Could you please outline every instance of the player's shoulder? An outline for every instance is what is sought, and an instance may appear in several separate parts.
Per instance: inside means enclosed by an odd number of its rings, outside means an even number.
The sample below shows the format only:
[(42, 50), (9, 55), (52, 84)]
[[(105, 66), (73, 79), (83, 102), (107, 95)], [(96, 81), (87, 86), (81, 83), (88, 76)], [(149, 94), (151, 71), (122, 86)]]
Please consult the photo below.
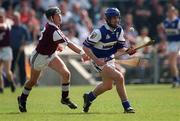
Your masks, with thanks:
[(180, 17), (175, 18), (179, 21), (180, 19)]
[(180, 17), (177, 17), (177, 20), (180, 24)]
[(123, 28), (120, 24), (117, 28), (117, 31), (121, 31), (119, 32), (123, 31)]
[(101, 35), (101, 29), (100, 31), (101, 28), (102, 27), (98, 28), (94, 28), (90, 35), (90, 37), (93, 37)]
[(55, 31), (60, 29), (55, 25), (52, 23), (48, 22), (45, 27), (46, 27), (46, 29), (50, 31)]
[(102, 35), (100, 29), (101, 28), (94, 28), (94, 29), (89, 36), (88, 39), (92, 41), (99, 41), (101, 39)]

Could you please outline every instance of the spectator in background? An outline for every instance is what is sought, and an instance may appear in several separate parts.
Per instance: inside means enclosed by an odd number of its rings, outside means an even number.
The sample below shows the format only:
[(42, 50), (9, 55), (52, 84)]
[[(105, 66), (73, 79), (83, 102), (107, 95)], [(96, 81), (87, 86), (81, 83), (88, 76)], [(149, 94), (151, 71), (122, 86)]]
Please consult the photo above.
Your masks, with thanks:
[[(143, 27), (141, 31), (140, 30), (140, 34), (137, 38), (136, 42), (136, 46), (142, 45), (150, 41), (152, 39), (148, 36), (149, 32), (149, 31), (147, 27)], [(148, 56), (152, 51), (152, 46), (146, 46), (148, 47), (144, 47), (143, 49), (138, 50), (138, 53), (136, 54), (141, 54), (138, 56), (142, 56), (142, 57), (146, 55)]]
[(36, 18), (36, 14), (34, 10), (32, 8), (29, 12), (29, 16), (30, 14), (29, 19), (29, 20), (27, 25), (32, 38), (30, 39), (33, 41), (37, 41), (38, 40), (38, 36), (40, 32), (40, 23), (38, 19)]
[(136, 39), (138, 34), (136, 30), (135, 29), (133, 30), (131, 30), (132, 26), (134, 29), (133, 19), (133, 18), (132, 14), (128, 13), (129, 14), (126, 14), (125, 18), (124, 33), (125, 38), (128, 42), (129, 44), (127, 45), (132, 45), (132, 46), (136, 44)]
[(164, 10), (163, 6), (159, 4), (157, 5), (156, 5), (152, 11), (152, 16), (150, 18), (151, 25), (149, 29), (150, 29), (150, 35), (154, 40), (155, 38), (158, 33), (157, 34), (157, 29), (154, 29), (158, 27), (157, 26), (165, 19)]
[(71, 27), (69, 23), (71, 21), (72, 17), (72, 13), (68, 10), (68, 6), (66, 2), (65, 1), (61, 1), (63, 2), (60, 2), (60, 6), (59, 7), (61, 11), (62, 17), (63, 19), (62, 20), (61, 29), (63, 30), (67, 30), (72, 29), (69, 27)]
[(90, 5), (89, 0), (69, 0), (69, 2), (70, 6), (68, 7), (72, 8), (72, 5), (78, 3), (82, 9), (86, 9), (87, 10), (91, 8), (89, 7), (94, 7)]
[(105, 8), (101, 8), (100, 13), (100, 17), (96, 26), (94, 27), (97, 28), (101, 26), (105, 23), (105, 19), (103, 18), (105, 18), (105, 14), (104, 14), (106, 9), (108, 8), (103, 7)]
[(168, 4), (167, 5), (169, 5), (169, 4), (175, 6), (176, 9), (177, 7), (177, 10), (180, 10), (180, 1), (178, 0), (168, 0)]
[(145, 26), (149, 27), (150, 25), (149, 19), (151, 15), (151, 12), (148, 8), (146, 4), (144, 4), (144, 0), (135, 0), (135, 5), (133, 10), (134, 18), (134, 22), (136, 27), (139, 33), (141, 29)]
[(46, 10), (50, 7), (55, 6), (59, 5), (58, 4), (58, 1), (56, 0), (40, 0), (40, 3), (43, 9)]
[(155, 40), (156, 43), (161, 43), (163, 40), (163, 44), (166, 40), (165, 32), (162, 26), (160, 25), (162, 24), (160, 24), (156, 26), (156, 29), (157, 33), (155, 37), (156, 42)]
[(157, 27), (157, 34), (155, 39), (156, 41), (154, 42), (158, 43), (157, 46), (157, 51), (160, 57), (164, 57), (167, 53), (166, 54), (167, 50), (166, 52), (167, 48), (167, 44), (165, 34), (163, 29), (161, 25), (159, 24)]
[(11, 30), (10, 33), (11, 46), (13, 50), (13, 55), (12, 70), (14, 73), (16, 65), (18, 65), (20, 73), (19, 78), (20, 76), (20, 85), (23, 86), (26, 80), (25, 62), (25, 57), (24, 48), (27, 43), (28, 42), (30, 37), (29, 36), (29, 32), (25, 25), (22, 24), (20, 18), (20, 14), (18, 12), (14, 12), (13, 21), (14, 21), (14, 25), (13, 25)]
[(83, 9), (82, 11), (81, 9), (80, 18), (81, 20), (79, 24), (76, 25), (76, 28), (79, 34), (79, 40), (81, 41), (81, 45), (82, 45), (84, 41), (88, 36), (92, 30), (92, 26), (93, 26), (90, 18), (89, 17), (87, 10)]
[(97, 25), (100, 18), (100, 12), (101, 10), (100, 5), (100, 1), (98, 0), (90, 0), (91, 4), (91, 8), (88, 10), (90, 18), (92, 19), (93, 25)]
[(14, 92), (15, 90), (15, 85), (13, 79), (13, 75), (11, 69), (12, 54), (12, 50), (10, 46), (10, 40), (9, 36), (10, 32), (10, 26), (6, 23), (5, 10), (2, 8), (0, 8), (0, 93), (3, 93), (3, 81), (2, 77), (3, 71), (5, 71), (6, 77), (9, 82), (11, 87), (11, 91)]
[(27, 25), (29, 20), (29, 15), (30, 17), (29, 13), (30, 7), (31, 7), (29, 1), (27, 0), (21, 0), (19, 6), (16, 6), (15, 10), (19, 11), (21, 16), (20, 15), (20, 19), (22, 23)]
[(71, 41), (77, 45), (77, 46), (82, 47), (82, 42), (80, 42), (78, 38), (76, 36), (75, 30), (71, 29), (72, 30), (69, 30), (67, 35), (70, 40)]
[(72, 18), (73, 22), (77, 24), (80, 23), (81, 19), (80, 20), (81, 7), (79, 3), (74, 3), (72, 6)]
[(7, 25), (8, 23), (11, 27), (13, 24), (13, 19), (12, 21), (13, 12), (13, 8), (11, 4), (7, 9), (6, 12), (6, 19)]
[(180, 49), (180, 18), (178, 16), (178, 10), (173, 6), (169, 6), (167, 13), (167, 17), (163, 22), (163, 27), (166, 33), (168, 44), (169, 60), (169, 64), (172, 77), (172, 83), (173, 83), (172, 87), (175, 88), (173, 87), (178, 87), (180, 83), (179, 72), (177, 65), (178, 52)]
[(41, 5), (41, 0), (33, 0), (31, 4), (32, 4), (32, 10), (33, 8), (36, 13), (36, 17), (40, 20), (43, 18), (44, 11), (45, 11)]

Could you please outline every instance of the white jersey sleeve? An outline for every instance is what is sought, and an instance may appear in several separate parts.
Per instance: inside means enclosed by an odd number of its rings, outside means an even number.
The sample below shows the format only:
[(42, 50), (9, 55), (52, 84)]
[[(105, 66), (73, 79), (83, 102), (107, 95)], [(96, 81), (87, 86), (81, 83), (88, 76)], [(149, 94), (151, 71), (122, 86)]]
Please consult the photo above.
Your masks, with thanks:
[(99, 29), (95, 29), (90, 35), (84, 42), (83, 44), (88, 47), (91, 47), (95, 45), (102, 37), (101, 33)]
[(124, 32), (122, 28), (121, 31), (121, 32), (118, 39), (118, 49), (120, 49), (126, 47), (126, 42), (124, 36)]
[(53, 41), (57, 41), (63, 39), (62, 34), (61, 36), (60, 30), (56, 30), (58, 31), (54, 31), (53, 36)]
[(54, 31), (53, 36), (53, 41), (61, 43), (63, 43), (63, 45), (67, 45), (69, 41), (70, 40), (66, 39), (65, 35), (59, 30), (55, 30), (57, 31)]
[(88, 41), (95, 42), (97, 43), (101, 38), (101, 33), (99, 29), (95, 29), (90, 35), (88, 38), (90, 40)]
[(124, 32), (122, 28), (120, 35), (118, 39), (118, 41), (125, 41), (124, 34)]

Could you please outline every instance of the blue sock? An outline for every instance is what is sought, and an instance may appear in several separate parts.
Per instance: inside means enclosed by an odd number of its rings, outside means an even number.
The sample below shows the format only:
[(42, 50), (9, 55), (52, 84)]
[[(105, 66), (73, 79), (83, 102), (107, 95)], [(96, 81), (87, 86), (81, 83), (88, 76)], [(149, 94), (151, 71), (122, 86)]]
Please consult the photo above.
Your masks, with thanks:
[(174, 76), (173, 78), (173, 82), (180, 82), (180, 80), (178, 76)]
[(92, 93), (94, 92), (90, 92), (88, 95), (89, 102), (90, 100), (91, 102), (96, 99), (96, 96)]
[(127, 99), (126, 101), (122, 101), (122, 104), (125, 110), (130, 107), (131, 107), (129, 101)]

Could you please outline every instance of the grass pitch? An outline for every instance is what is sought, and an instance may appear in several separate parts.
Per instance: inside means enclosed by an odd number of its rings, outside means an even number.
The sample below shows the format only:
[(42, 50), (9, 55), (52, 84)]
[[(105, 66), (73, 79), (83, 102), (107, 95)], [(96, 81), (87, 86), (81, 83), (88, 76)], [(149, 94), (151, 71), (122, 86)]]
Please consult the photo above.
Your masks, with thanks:
[(180, 121), (180, 88), (172, 89), (170, 85), (128, 85), (127, 88), (128, 95), (132, 105), (136, 110), (136, 114), (123, 114), (123, 109), (115, 89), (105, 93), (97, 98), (91, 107), (89, 113), (86, 114), (82, 112), (83, 99), (82, 98), (83, 93), (92, 89), (92, 86), (72, 86), (70, 95), (71, 95), (72, 100), (78, 104), (78, 109), (72, 110), (65, 106), (60, 103), (60, 87), (41, 87), (33, 88), (28, 100), (27, 104), (27, 108), (28, 112), (26, 113), (19, 113), (17, 103), (17, 96), (21, 94), (22, 89), (17, 89), (16, 93), (11, 93), (9, 89), (5, 89), (4, 94), (0, 94), (0, 121)]

